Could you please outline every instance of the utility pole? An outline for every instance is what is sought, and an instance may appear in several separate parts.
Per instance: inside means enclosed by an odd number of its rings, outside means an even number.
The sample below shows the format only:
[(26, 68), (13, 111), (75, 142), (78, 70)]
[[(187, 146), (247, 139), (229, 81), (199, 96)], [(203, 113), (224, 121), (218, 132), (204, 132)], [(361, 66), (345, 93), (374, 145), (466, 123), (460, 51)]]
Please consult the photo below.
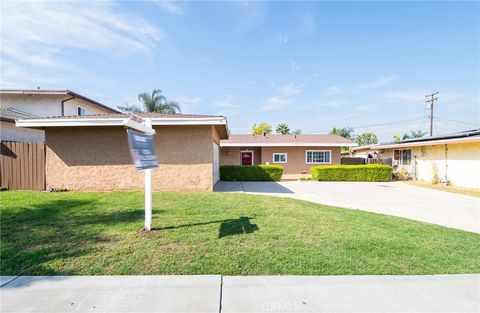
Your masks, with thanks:
[(440, 93), (438, 91), (431, 94), (424, 96), (428, 99), (425, 101), (427, 104), (427, 110), (429, 107), (430, 111), (430, 120), (429, 135), (430, 137), (433, 136), (433, 115), (434, 103), (439, 100), (438, 99), (437, 95)]

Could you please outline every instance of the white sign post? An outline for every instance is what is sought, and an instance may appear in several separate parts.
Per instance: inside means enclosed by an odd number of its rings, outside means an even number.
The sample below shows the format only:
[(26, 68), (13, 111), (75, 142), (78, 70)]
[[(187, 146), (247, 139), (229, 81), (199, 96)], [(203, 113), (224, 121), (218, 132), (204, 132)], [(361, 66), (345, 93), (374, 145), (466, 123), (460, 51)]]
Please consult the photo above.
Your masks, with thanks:
[(145, 230), (150, 231), (152, 227), (152, 169), (158, 166), (152, 141), (152, 135), (156, 133), (152, 126), (151, 119), (144, 119), (138, 116), (132, 114), (129, 118), (124, 121), (125, 126), (144, 133), (145, 134), (139, 134), (134, 132), (128, 131), (129, 139), (129, 143), (133, 160), (137, 169), (144, 170), (145, 179), (144, 183), (145, 197)]
[[(149, 168), (145, 170), (145, 174), (144, 172), (145, 178), (144, 186), (145, 192), (145, 228), (146, 232), (151, 230), (152, 220), (152, 170), (153, 169)], [(146, 119), (145, 125), (151, 129), (153, 130), (152, 128), (151, 119)]]

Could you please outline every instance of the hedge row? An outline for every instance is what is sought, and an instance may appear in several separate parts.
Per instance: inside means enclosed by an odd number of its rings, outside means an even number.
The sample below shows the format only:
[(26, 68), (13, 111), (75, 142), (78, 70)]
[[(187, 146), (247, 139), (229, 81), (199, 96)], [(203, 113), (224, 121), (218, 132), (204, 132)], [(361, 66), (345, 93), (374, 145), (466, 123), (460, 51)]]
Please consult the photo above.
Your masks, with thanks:
[(368, 165), (337, 165), (315, 166), (310, 169), (313, 179), (321, 181), (391, 181), (392, 177), (392, 169), (389, 165), (375, 164), (370, 164)]
[(220, 179), (224, 181), (280, 181), (283, 173), (283, 167), (279, 165), (253, 165), (249, 166), (237, 165), (224, 165), (220, 167)]

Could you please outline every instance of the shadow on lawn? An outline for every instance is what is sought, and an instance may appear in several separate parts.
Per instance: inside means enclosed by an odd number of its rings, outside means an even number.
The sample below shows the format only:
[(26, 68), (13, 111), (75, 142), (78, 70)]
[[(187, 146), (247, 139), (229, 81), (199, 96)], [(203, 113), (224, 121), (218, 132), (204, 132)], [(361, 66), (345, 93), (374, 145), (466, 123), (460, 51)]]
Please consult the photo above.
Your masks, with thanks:
[(40, 203), (29, 207), (3, 211), (1, 217), (1, 260), (2, 266), (1, 275), (66, 275), (79, 274), (74, 271), (53, 269), (48, 263), (55, 262), (61, 264), (65, 259), (72, 258), (88, 254), (97, 249), (96, 244), (108, 242), (112, 239), (105, 235), (104, 231), (106, 227), (116, 224), (126, 224), (143, 220), (143, 210), (115, 211), (107, 212), (97, 209), (95, 200), (78, 200), (64, 199)]
[(258, 230), (258, 225), (250, 223), (251, 217), (245, 217), (244, 216), (234, 219), (215, 220), (213, 221), (193, 223), (174, 226), (170, 226), (159, 228), (152, 228), (153, 231), (158, 231), (176, 229), (187, 227), (199, 226), (220, 223), (220, 227), (219, 231), (218, 238), (221, 238), (227, 236), (252, 233)]

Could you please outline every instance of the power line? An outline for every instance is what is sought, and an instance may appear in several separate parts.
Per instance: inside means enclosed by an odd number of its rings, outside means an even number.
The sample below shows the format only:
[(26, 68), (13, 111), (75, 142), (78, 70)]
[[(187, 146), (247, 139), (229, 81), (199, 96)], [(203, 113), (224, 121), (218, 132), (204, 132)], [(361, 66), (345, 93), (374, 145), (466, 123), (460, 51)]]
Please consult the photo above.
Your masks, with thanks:
[(480, 126), (477, 122), (477, 124), (473, 123), (465, 122), (456, 120), (448, 119), (440, 117), (435, 117), (435, 119), (438, 119), (446, 121), (454, 122), (467, 125), (478, 126), (476, 127)]

